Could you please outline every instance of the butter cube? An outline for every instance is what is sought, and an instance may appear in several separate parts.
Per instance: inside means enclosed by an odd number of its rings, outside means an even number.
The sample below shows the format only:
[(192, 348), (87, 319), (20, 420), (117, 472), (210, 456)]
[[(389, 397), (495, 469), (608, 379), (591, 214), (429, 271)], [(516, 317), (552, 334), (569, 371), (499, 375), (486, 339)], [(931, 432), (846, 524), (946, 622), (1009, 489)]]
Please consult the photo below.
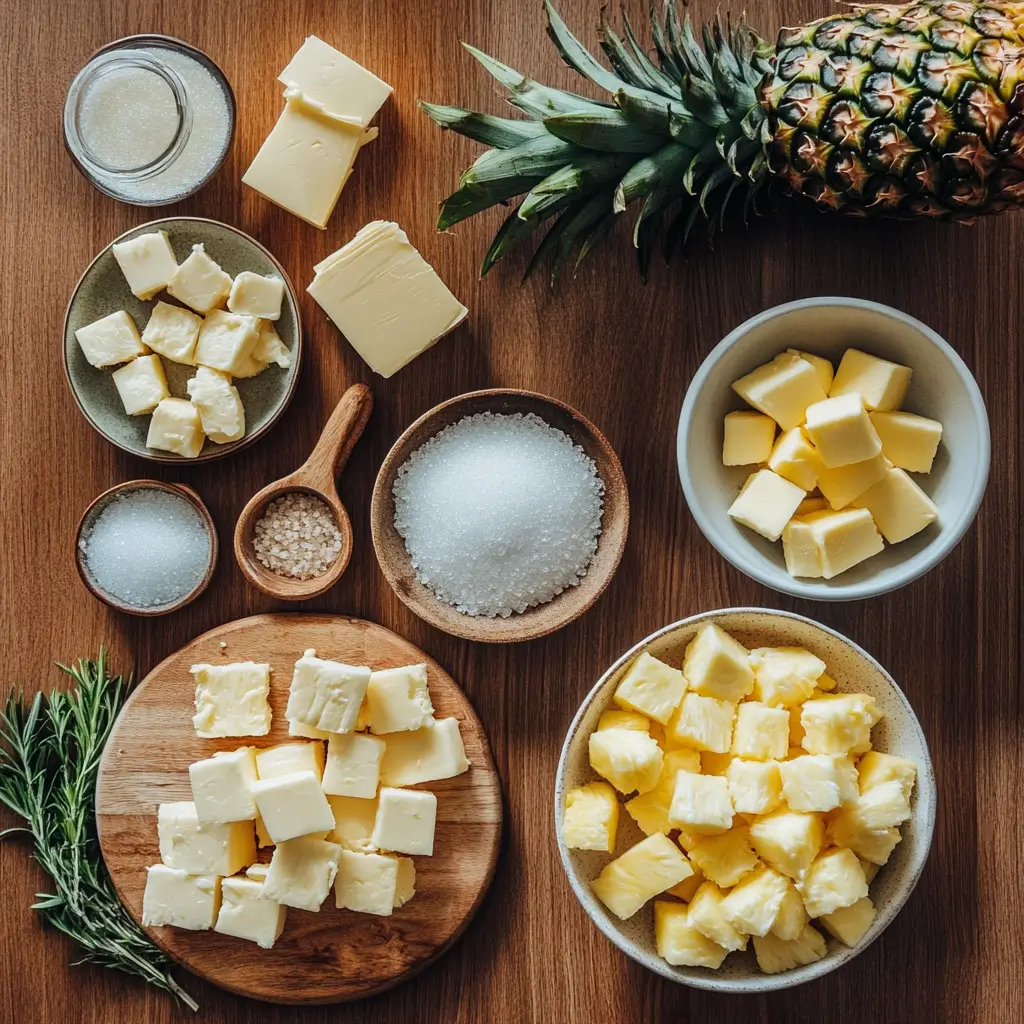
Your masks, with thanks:
[(809, 361), (785, 351), (772, 360), (733, 383), (732, 388), (751, 406), (775, 420), (786, 431), (803, 424), (808, 407), (826, 398), (816, 369)]
[(194, 802), (175, 802), (158, 805), (158, 838), (161, 859), (167, 866), (180, 869), (194, 875), (230, 875), (256, 860), (255, 834), (251, 821), (239, 821), (228, 823), (200, 823)]
[(659, 833), (646, 838), (606, 865), (591, 885), (595, 894), (610, 911), (622, 920), (630, 918), (649, 900), (692, 875), (692, 868), (682, 851), (667, 837)]
[(893, 468), (876, 484), (865, 491), (851, 503), (854, 507), (867, 509), (881, 534), (891, 544), (899, 543), (914, 536), (939, 519), (939, 509), (919, 486), (901, 469)]
[(111, 375), (128, 416), (150, 413), (164, 399), (170, 397), (163, 366), (158, 355), (138, 356)]
[(902, 839), (899, 829), (895, 826), (879, 829), (867, 829), (851, 812), (851, 808), (842, 808), (830, 822), (829, 835), (833, 842), (840, 846), (851, 850), (864, 861), (880, 866), (886, 864), (892, 852)]
[(468, 770), (470, 765), (466, 755), (457, 718), (447, 718), (428, 722), (423, 728), (410, 732), (393, 733), (385, 735), (386, 747), (380, 770), (380, 780), (383, 785), (406, 786), (454, 777)]
[(849, 849), (834, 848), (818, 856), (810, 866), (802, 879), (796, 884), (803, 898), (808, 915), (812, 918), (817, 918), (841, 908), (850, 906), (868, 895), (868, 888), (861, 865), (856, 855)]
[(432, 720), (434, 711), (429, 694), (427, 666), (423, 663), (372, 672), (367, 685), (366, 696), (371, 731), (377, 734), (419, 730)]
[(651, 721), (645, 716), (635, 712), (620, 710), (609, 710), (601, 713), (595, 732), (613, 728), (622, 728), (642, 732), (650, 732)]
[(182, 307), (159, 301), (153, 309), (142, 335), (142, 342), (156, 352), (171, 361), (186, 364), (193, 364), (196, 343), (203, 318)]
[(323, 775), (323, 789), (326, 794), (372, 799), (376, 796), (381, 761), (385, 750), (385, 742), (375, 737), (355, 733), (331, 735), (328, 747), (326, 766)]
[(142, 341), (134, 321), (128, 313), (122, 310), (110, 314), (75, 331), (76, 338), (87, 361), (94, 367), (101, 368), (128, 362), (137, 356), (146, 354), (149, 350)]
[(201, 453), (205, 440), (199, 412), (190, 401), (176, 398), (165, 398), (159, 402), (154, 411), (149, 425), (146, 443), (147, 447), (172, 452), (186, 458), (195, 458)]
[(828, 359), (805, 351), (790, 348), (785, 351), (791, 355), (798, 356), (811, 364), (818, 375), (819, 381), (824, 392), (827, 396), (831, 388), (834, 377), (834, 371), (832, 365)]
[(202, 428), (211, 441), (223, 444), (238, 440), (245, 435), (245, 419), (244, 410), (238, 390), (233, 386), (229, 375), (201, 364), (197, 369), (196, 375), (187, 382), (186, 389), (192, 403), (199, 412)]
[(795, 647), (759, 648), (751, 652), (750, 660), (755, 672), (754, 698), (769, 706), (793, 707), (811, 697), (817, 682), (826, 669), (825, 662), (805, 649)]
[(806, 518), (821, 556), (822, 574), (825, 579), (831, 579), (883, 550), (884, 544), (870, 513), (864, 509), (845, 509), (837, 512), (814, 513)]
[(679, 771), (700, 772), (700, 756), (696, 750), (686, 748), (666, 751), (661, 772), (654, 788), (629, 800), (625, 806), (627, 812), (645, 834), (650, 835), (659, 832), (667, 834), (673, 828), (668, 815), (675, 788), (675, 782)]
[(782, 534), (783, 550), (787, 570), (793, 577), (821, 578), (822, 574), (821, 554), (810, 525), (795, 516), (785, 527)]
[(875, 412), (868, 415), (881, 441), (883, 454), (897, 468), (913, 472), (930, 473), (942, 434), (942, 424), (937, 421), (906, 412)]
[[(880, 454), (874, 458), (837, 469), (825, 470), (819, 477), (818, 486), (832, 509), (839, 510), (849, 505), (867, 490), (883, 479), (891, 465), (883, 455)], [(817, 513), (810, 513), (805, 519), (812, 522)]]
[(317, 913), (334, 883), (343, 851), (341, 847), (322, 839), (306, 837), (282, 842), (275, 849), (261, 891), (261, 899)]
[(398, 875), (398, 858), (376, 853), (364, 853), (343, 849), (335, 882), (335, 898), (337, 908), (390, 917), (395, 906)]
[(673, 827), (684, 828), (699, 834), (723, 832), (731, 828), (733, 819), (733, 807), (727, 778), (720, 776), (698, 775), (688, 771), (678, 771), (668, 816)]
[(782, 799), (781, 779), (778, 762), (774, 760), (758, 761), (733, 758), (730, 762), (726, 772), (730, 795), (736, 813), (759, 815), (769, 813), (779, 805)]
[(667, 727), (666, 735), (677, 743), (700, 750), (726, 754), (730, 749), (734, 719), (736, 714), (736, 704), (688, 692)]
[(292, 737), (312, 739), (327, 741), (330, 737), (330, 733), (325, 730), (321, 730), (297, 721), (288, 719), (288, 735)]
[(397, 866), (396, 886), (394, 898), (394, 908), (397, 909), (405, 905), (416, 894), (415, 886), (416, 874), (414, 861), (407, 857), (396, 857), (398, 868)]
[(864, 754), (857, 766), (859, 792), (864, 793), (885, 782), (898, 781), (907, 800), (909, 800), (916, 780), (917, 767), (913, 761), (897, 756), (872, 750)]
[(199, 313), (207, 314), (212, 310), (223, 305), (230, 292), (232, 280), (206, 252), (203, 243), (194, 244), (190, 254), (176, 269), (167, 286), (167, 293)]
[(875, 906), (867, 895), (852, 905), (838, 909), (829, 914), (821, 916), (820, 923), (837, 939), (852, 948), (858, 944), (871, 926), (876, 916)]
[(818, 754), (854, 754), (867, 752), (871, 748), (870, 729), (882, 717), (873, 698), (866, 694), (844, 694), (806, 701), (802, 706), (801, 721), (805, 734), (802, 746), (807, 752)]
[(755, 936), (753, 940), (758, 966), (763, 973), (772, 974), (788, 971), (800, 966), (806, 966), (822, 959), (827, 954), (827, 945), (820, 933), (807, 923), (796, 939), (784, 940), (772, 934), (761, 937)]
[(377, 800), (336, 796), (329, 796), (328, 800), (335, 819), (335, 827), (325, 838), (346, 848), (362, 852), (373, 852), (376, 848), (371, 839), (377, 811)]
[(257, 343), (244, 368), (240, 368), (233, 376), (240, 377), (253, 377), (271, 363), (283, 368), (289, 368), (292, 363), (291, 352), (284, 344), (270, 320), (259, 318), (259, 333)]
[(726, 701), (735, 702), (750, 694), (754, 684), (754, 676), (749, 664), (749, 653), (745, 647), (714, 623), (706, 623), (699, 628), (695, 637), (687, 646), (684, 657), (683, 674), (691, 689), (698, 694)]
[(194, 354), (195, 362), (233, 375), (237, 369), (242, 367), (254, 350), (259, 337), (259, 326), (256, 318), (215, 309), (209, 312), (201, 324)]
[(780, 538), (785, 527), (795, 513), (798, 506), (805, 496), (805, 492), (799, 487), (768, 469), (762, 469), (750, 477), (728, 511), (728, 515), (773, 542)]
[(633, 663), (617, 687), (614, 696), (615, 703), (624, 709), (638, 712), (662, 724), (666, 724), (681, 701), (687, 684), (682, 672), (643, 652)]
[(759, 465), (767, 461), (771, 453), (775, 434), (776, 424), (772, 418), (761, 413), (745, 411), (738, 411), (727, 414), (724, 419), (723, 465), (728, 466)]
[(291, 721), (298, 721), (321, 730), (338, 733), (353, 732), (357, 725), (359, 710), (365, 696), (371, 673), (369, 668), (350, 666), (343, 663), (317, 658), (315, 649), (308, 649), (295, 664), (285, 716)]
[(884, 360), (852, 348), (844, 353), (829, 393), (832, 397), (853, 394), (859, 394), (868, 410), (889, 411), (898, 409), (902, 403), (908, 389), (912, 374), (912, 368)]
[(282, 279), (274, 275), (263, 276), (250, 271), (243, 271), (237, 275), (232, 283), (227, 300), (227, 307), (230, 312), (273, 320), (280, 319), (284, 290), (284, 283)]
[(562, 823), (562, 833), (565, 844), (570, 848), (600, 851), (610, 853), (614, 852), (619, 815), (619, 808), (615, 790), (605, 782), (594, 782), (566, 792)]
[(763, 866), (738, 882), (722, 901), (721, 910), (723, 918), (740, 932), (753, 936), (765, 936), (772, 930), (784, 900), (792, 885), (789, 879), (767, 866)]
[(133, 294), (141, 300), (147, 300), (167, 286), (177, 269), (177, 262), (165, 230), (146, 233), (113, 245), (112, 252)]
[(655, 938), (658, 955), (672, 966), (706, 967), (710, 969), (718, 969), (729, 952), (688, 924), (688, 907), (669, 901), (659, 900), (654, 902)]
[(227, 752), (190, 764), (188, 770), (197, 816), (202, 823), (223, 823), (255, 820), (256, 808), (252, 793), (252, 784), (257, 780), (256, 761), (253, 747), (243, 747), (233, 751)]
[(437, 797), (431, 792), (382, 786), (379, 794), (377, 812), (371, 841), (380, 849), (398, 853), (431, 856), (433, 851), (437, 806)]
[(778, 475), (791, 482), (806, 491), (812, 491), (817, 485), (818, 477), (825, 467), (820, 455), (808, 440), (802, 429), (794, 428), (780, 435), (767, 460), (768, 467)]
[(632, 729), (609, 729), (592, 733), (589, 739), (589, 759), (592, 769), (625, 794), (635, 791), (642, 794), (654, 788), (660, 776), (663, 765), (663, 752), (655, 740), (647, 734)]
[(215, 874), (199, 875), (161, 864), (148, 867), (142, 909), (142, 926), (171, 926), (191, 930), (208, 930), (214, 927), (220, 901), (220, 880)]
[(266, 735), (269, 731), (272, 713), (268, 701), (270, 682), (270, 665), (251, 662), (242, 662), (222, 665), (197, 664), (190, 668), (195, 681), (195, 700), (196, 714), (192, 720), (198, 737), (206, 738)]
[(271, 949), (283, 930), (287, 912), (284, 906), (261, 897), (263, 881), (247, 877), (223, 878), (221, 885), (221, 904), (214, 928), (219, 933), (254, 942), (262, 948)]
[(790, 941), (798, 939), (808, 924), (810, 920), (805, 908), (802, 897), (791, 880), (788, 879), (788, 887), (771, 929), (771, 933), (782, 940)]
[(770, 707), (759, 702), (747, 701), (738, 705), (731, 749), (733, 755), (750, 760), (784, 759), (788, 749), (789, 727), (789, 712), (784, 708)]
[(754, 850), (760, 858), (781, 873), (795, 879), (801, 879), (817, 855), (824, 839), (824, 826), (820, 817), (812, 814), (780, 810), (756, 819), (750, 826), (749, 833)]
[(825, 467), (829, 469), (839, 468), (872, 459), (881, 453), (881, 442), (869, 418), (860, 395), (856, 393), (849, 393), (816, 403), (807, 409), (806, 431)]
[(333, 816), (317, 775), (312, 771), (299, 771), (290, 774), (258, 780), (251, 785), (258, 811), (273, 842), (278, 845), (294, 838), (332, 831), (335, 825)]
[(725, 894), (712, 882), (706, 881), (699, 888), (688, 905), (688, 924), (716, 944), (729, 951), (740, 951), (747, 948), (748, 936), (738, 930), (725, 919), (721, 909)]
[(780, 764), (783, 792), (787, 804), (793, 811), (826, 812), (834, 809), (842, 803), (838, 768), (832, 756), (827, 755), (802, 755)]
[(817, 496), (805, 498), (797, 508), (796, 516), (804, 516), (810, 513), (826, 510), (830, 508), (827, 500), (824, 497)]
[(725, 889), (735, 885), (758, 865), (758, 859), (750, 845), (748, 828), (737, 826), (722, 834), (701, 837), (688, 850), (689, 859), (694, 866), (700, 869), (706, 878)]
[(294, 742), (286, 742), (267, 748), (256, 750), (255, 761), (258, 778), (267, 779), (289, 774), (299, 771), (312, 771), (319, 778), (323, 777), (325, 758), (323, 743), (317, 742), (302, 743)]

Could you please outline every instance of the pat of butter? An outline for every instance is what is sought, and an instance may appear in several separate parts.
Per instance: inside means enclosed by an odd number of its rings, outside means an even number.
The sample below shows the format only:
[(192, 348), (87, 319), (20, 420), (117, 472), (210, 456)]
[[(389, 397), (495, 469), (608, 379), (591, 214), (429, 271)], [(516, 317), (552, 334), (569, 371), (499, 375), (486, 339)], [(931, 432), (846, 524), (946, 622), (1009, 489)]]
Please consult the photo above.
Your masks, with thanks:
[(283, 344), (271, 321), (258, 318), (258, 336), (256, 344), (251, 354), (237, 365), (233, 376), (237, 378), (250, 378), (259, 374), (272, 362), (283, 368), (291, 367), (291, 353)]
[(245, 433), (245, 417), (243, 405), (237, 388), (233, 386), (229, 375), (201, 364), (197, 369), (196, 375), (187, 382), (186, 389), (193, 404), (199, 412), (203, 431), (210, 440), (216, 443), (228, 443), (241, 439)]
[(191, 930), (208, 930), (214, 927), (221, 899), (221, 879), (214, 875), (197, 875), (161, 864), (148, 867), (142, 909), (142, 926), (171, 926)]
[(802, 516), (811, 512), (822, 511), (830, 507), (826, 499), (822, 497), (808, 497), (803, 500), (798, 507), (796, 513), (797, 516)]
[(195, 700), (196, 712), (193, 722), (197, 735), (204, 738), (240, 736), (262, 736), (269, 732), (272, 712), (268, 702), (270, 683), (270, 664), (247, 662), (239, 662), (223, 665), (197, 664), (190, 668), (195, 681)]
[(818, 477), (825, 467), (820, 455), (807, 438), (801, 428), (796, 427), (782, 434), (774, 446), (768, 459), (768, 468), (806, 491), (811, 491), (816, 487)]
[(221, 904), (214, 930), (222, 934), (251, 941), (263, 948), (271, 949), (283, 930), (287, 912), (285, 907), (268, 899), (261, 898), (262, 880), (256, 880), (250, 877), (232, 877), (221, 880)]
[(416, 730), (425, 726), (433, 717), (434, 710), (429, 696), (427, 667), (424, 663), (371, 672), (366, 694), (370, 727), (375, 734), (382, 734)]
[(284, 290), (284, 283), (282, 279), (273, 275), (264, 276), (248, 271), (243, 271), (234, 278), (227, 301), (227, 308), (232, 312), (273, 320), (280, 319)]
[(364, 853), (343, 849), (335, 882), (335, 898), (337, 908), (385, 916), (390, 916), (396, 904), (396, 893), (398, 878), (398, 858), (378, 853)]
[(255, 349), (259, 338), (259, 323), (257, 318), (213, 309), (201, 323), (194, 355), (196, 363), (231, 374), (244, 365)]
[(804, 520), (809, 524), (821, 557), (821, 575), (826, 579), (831, 579), (884, 549), (884, 543), (869, 512), (865, 509), (849, 509), (837, 512), (829, 511), (809, 514)]
[(336, 876), (343, 848), (319, 838), (296, 838), (276, 846), (261, 892), (261, 899), (317, 913), (328, 895)]
[(199, 820), (204, 823), (227, 823), (237, 821), (253, 821), (256, 816), (256, 807), (251, 787), (257, 778), (256, 761), (253, 747), (244, 747), (230, 752), (222, 752), (212, 757), (190, 764), (188, 769), (194, 802)]
[(330, 733), (307, 725), (301, 722), (295, 721), (288, 719), (288, 736), (297, 737), (327, 741), (330, 737)]
[(176, 270), (167, 286), (168, 293), (198, 312), (204, 314), (215, 308), (223, 305), (230, 292), (232, 280), (206, 252), (202, 243), (194, 244), (191, 253)]
[(770, 470), (764, 469), (754, 474), (748, 479), (739, 495), (728, 510), (728, 515), (771, 541), (777, 541), (805, 495), (802, 489)]
[(122, 310), (110, 314), (75, 331), (76, 338), (87, 361), (94, 367), (102, 368), (127, 362), (149, 351), (140, 336), (136, 324), (129, 314)]
[(158, 355), (147, 355), (136, 358), (112, 374), (112, 379), (128, 415), (137, 415), (150, 413), (164, 399), (171, 396), (162, 364)]
[(275, 844), (316, 833), (327, 833), (334, 828), (335, 822), (318, 777), (313, 771), (300, 771), (289, 774), (255, 781), (251, 786), (256, 805), (268, 834)]
[(339, 796), (329, 796), (329, 803), (335, 818), (335, 828), (326, 838), (342, 847), (360, 852), (372, 852), (376, 849), (371, 838), (377, 810), (377, 800)]
[(881, 452), (881, 442), (869, 418), (859, 394), (850, 393), (814, 404), (807, 409), (806, 431), (828, 469), (839, 468), (871, 459)]
[(405, 786), (454, 777), (468, 770), (471, 763), (467, 760), (457, 718), (433, 720), (417, 731), (392, 733), (385, 736), (386, 747), (380, 770), (380, 780), (383, 785)]
[(785, 351), (792, 355), (798, 356), (811, 363), (818, 375), (821, 386), (826, 395), (829, 393), (834, 379), (834, 371), (832, 365), (828, 359), (805, 351), (790, 348)]
[(198, 410), (190, 401), (171, 397), (161, 400), (154, 410), (148, 429), (146, 444), (149, 448), (169, 451), (187, 458), (194, 458), (199, 455), (203, 447), (205, 439)]
[(861, 395), (866, 408), (870, 410), (891, 411), (899, 408), (907, 392), (912, 374), (912, 369), (851, 348), (845, 352), (837, 370), (834, 381), (829, 393), (832, 397), (854, 393)]
[(147, 300), (168, 285), (177, 270), (177, 262), (165, 231), (157, 231), (143, 234), (123, 242), (115, 243), (112, 247), (113, 254), (133, 294), (141, 300)]
[(820, 578), (822, 574), (821, 556), (817, 543), (810, 525), (799, 518), (794, 518), (787, 524), (782, 533), (783, 549), (787, 570), (793, 577)]
[(322, 782), (324, 793), (372, 800), (376, 795), (379, 778), (380, 765), (385, 749), (385, 742), (375, 737), (356, 733), (332, 735), (328, 746), (327, 759)]
[(881, 441), (882, 452), (897, 468), (913, 472), (930, 473), (942, 434), (942, 424), (932, 419), (905, 412), (875, 412), (868, 415)]
[(813, 364), (786, 351), (733, 383), (732, 388), (751, 406), (774, 419), (785, 431), (802, 424), (808, 407), (827, 398)]
[(871, 487), (882, 479), (891, 465), (881, 453), (873, 458), (837, 469), (826, 469), (819, 475), (818, 486), (831, 508), (837, 510), (844, 508)]
[(863, 493), (852, 503), (855, 507), (867, 509), (885, 540), (892, 544), (899, 543), (915, 535), (940, 518), (938, 508), (919, 486), (902, 469), (894, 468), (889, 470), (881, 480)]
[(287, 742), (257, 751), (255, 755), (256, 766), (258, 777), (262, 779), (273, 778), (299, 771), (312, 771), (322, 779), (325, 760), (324, 745), (319, 742), (302, 743)]
[(245, 868), (245, 877), (261, 882), (264, 880), (269, 869), (269, 865), (261, 862), (257, 862)]
[(154, 307), (142, 335), (143, 342), (155, 352), (174, 362), (189, 364), (193, 363), (196, 343), (203, 317), (185, 308), (160, 301)]
[(437, 799), (434, 794), (426, 791), (394, 788), (383, 786), (380, 791), (376, 818), (372, 835), (372, 842), (380, 849), (398, 853), (429, 856), (433, 854)]
[(762, 413), (738, 411), (727, 414), (724, 419), (723, 464), (727, 466), (760, 465), (767, 461), (772, 449), (776, 426), (775, 421)]
[(359, 711), (365, 696), (371, 672), (369, 668), (353, 666), (316, 657), (316, 649), (308, 649), (295, 664), (285, 716), (291, 721), (301, 722), (317, 729), (335, 733), (353, 732), (357, 726)]
[(161, 860), (167, 865), (194, 874), (232, 875), (256, 859), (255, 833), (252, 821), (239, 821), (228, 823), (200, 823), (195, 804), (189, 801), (160, 804), (158, 808), (158, 837)]

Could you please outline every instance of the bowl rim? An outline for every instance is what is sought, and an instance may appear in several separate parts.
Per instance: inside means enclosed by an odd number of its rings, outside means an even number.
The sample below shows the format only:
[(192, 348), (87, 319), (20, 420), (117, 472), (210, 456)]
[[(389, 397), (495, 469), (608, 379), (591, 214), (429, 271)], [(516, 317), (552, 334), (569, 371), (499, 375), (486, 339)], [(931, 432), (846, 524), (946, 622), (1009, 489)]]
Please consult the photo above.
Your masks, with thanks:
[[(199, 216), (168, 216), (137, 225), (125, 231), (102, 247), (90, 261), (75, 284), (65, 310), (62, 333), (62, 358), (65, 380), (78, 409), (93, 430), (109, 443), (130, 455), (156, 463), (183, 466), (205, 463), (228, 457), (248, 447), (266, 434), (278, 421), (290, 404), (298, 385), (303, 349), (303, 328), (300, 303), (293, 283), (281, 263), (266, 246), (240, 228), (214, 218)], [(137, 450), (112, 437), (88, 412), (73, 381), (68, 354), (68, 336), (70, 316), (84, 282), (100, 259), (117, 243), (148, 230), (160, 230), (162, 225), (182, 222), (211, 224), (235, 234), (261, 251), (270, 261), (283, 281), (295, 315), (295, 341), (291, 351), (293, 361), (288, 384), (276, 408), (265, 423), (236, 441), (220, 445), (191, 459), (172, 453), (160, 453), (155, 450)]]
[[(870, 300), (839, 296), (820, 296), (792, 301), (769, 308), (743, 322), (723, 338), (704, 359), (688, 386), (679, 417), (676, 442), (677, 470), (690, 514), (707, 540), (729, 563), (749, 577), (777, 592), (823, 602), (853, 601), (894, 592), (928, 573), (956, 547), (976, 517), (986, 491), (991, 461), (991, 436), (985, 401), (975, 378), (960, 355), (931, 327), (901, 310)], [(914, 329), (924, 336), (953, 367), (965, 387), (977, 427), (977, 457), (964, 511), (912, 561), (893, 567), (892, 576), (887, 582), (877, 576), (857, 583), (832, 583), (828, 587), (786, 575), (781, 580), (771, 577), (731, 545), (720, 541), (717, 528), (701, 507), (690, 469), (687, 446), (697, 399), (712, 370), (724, 354), (752, 330), (773, 319), (800, 310), (825, 306), (854, 308), (878, 313)]]
[[(794, 612), (765, 607), (737, 606), (698, 613), (676, 621), (653, 632), (617, 658), (584, 697), (565, 734), (556, 771), (553, 803), (555, 835), (561, 861), (570, 886), (588, 917), (617, 948), (638, 963), (671, 981), (691, 987), (721, 993), (758, 994), (790, 988), (815, 980), (843, 966), (870, 946), (892, 924), (916, 887), (929, 857), (934, 836), (937, 806), (937, 785), (927, 737), (909, 700), (890, 673), (868, 652), (844, 634), (818, 621)], [(914, 805), (915, 814), (921, 805), (921, 792), (927, 792), (928, 798), (923, 819), (915, 822), (923, 841), (921, 850), (907, 866), (908, 875), (901, 889), (877, 915), (884, 921), (869, 941), (845, 951), (844, 955), (824, 959), (796, 970), (732, 981), (717, 978), (712, 972), (707, 976), (681, 976), (667, 963), (652, 966), (638, 949), (616, 929), (595, 916), (591, 908), (596, 899), (577, 876), (563, 839), (561, 826), (562, 806), (570, 742), (578, 732), (585, 714), (608, 681), (629, 662), (666, 634), (711, 620), (719, 621), (735, 615), (771, 615), (808, 625), (846, 645), (878, 670), (907, 714), (924, 752), (923, 762), (918, 765), (918, 797)]]

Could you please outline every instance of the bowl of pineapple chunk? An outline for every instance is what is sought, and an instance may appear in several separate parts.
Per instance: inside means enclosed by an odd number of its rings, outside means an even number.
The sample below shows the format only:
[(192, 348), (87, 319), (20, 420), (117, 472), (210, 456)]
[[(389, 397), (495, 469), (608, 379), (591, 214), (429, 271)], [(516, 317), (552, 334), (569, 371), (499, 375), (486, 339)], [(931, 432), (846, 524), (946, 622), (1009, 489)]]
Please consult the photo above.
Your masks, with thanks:
[(817, 600), (857, 600), (893, 591), (928, 572), (954, 548), (975, 517), (985, 492), (990, 460), (989, 424), (979, 387), (958, 354), (929, 327), (895, 309), (859, 299), (826, 297), (803, 300), (767, 310), (737, 328), (711, 352), (691, 381), (680, 416), (677, 445), (679, 475), (690, 511), (705, 536), (727, 560), (754, 579), (779, 591)]
[(625, 653), (601, 678), (577, 712), (563, 746), (555, 785), (555, 825), (559, 851), (572, 888), (592, 920), (620, 950), (661, 976), (695, 987), (727, 992), (761, 992), (798, 985), (830, 972), (856, 956), (890, 924), (913, 890), (927, 860), (935, 822), (936, 792), (926, 737), (906, 697), (885, 670), (854, 642), (812, 620), (783, 611), (735, 609), (709, 612), (667, 626)]

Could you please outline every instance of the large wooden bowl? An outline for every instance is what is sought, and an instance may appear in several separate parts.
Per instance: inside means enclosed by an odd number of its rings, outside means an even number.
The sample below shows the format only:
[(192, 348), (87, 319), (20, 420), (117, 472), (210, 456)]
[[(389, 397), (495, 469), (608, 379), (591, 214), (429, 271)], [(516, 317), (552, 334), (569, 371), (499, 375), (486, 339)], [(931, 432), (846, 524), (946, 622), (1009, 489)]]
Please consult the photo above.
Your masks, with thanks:
[[(378, 472), (372, 496), (371, 527), (374, 546), (381, 569), (397, 596), (423, 620), (450, 634), (474, 641), (501, 643), (526, 641), (550, 634), (576, 619), (592, 606), (610, 582), (620, 562), (628, 534), (629, 506), (627, 483), (617, 455), (601, 432), (578, 411), (552, 398), (525, 391), (506, 389), (492, 389), (463, 394), (440, 404), (415, 421), (397, 440)], [(417, 577), (403, 538), (395, 529), (394, 483), (400, 468), (413, 452), (442, 430), (465, 417), (486, 411), (503, 414), (534, 413), (551, 426), (563, 431), (593, 459), (605, 487), (602, 529), (594, 559), (579, 585), (568, 588), (547, 603), (505, 618), (468, 615), (441, 601)]]

